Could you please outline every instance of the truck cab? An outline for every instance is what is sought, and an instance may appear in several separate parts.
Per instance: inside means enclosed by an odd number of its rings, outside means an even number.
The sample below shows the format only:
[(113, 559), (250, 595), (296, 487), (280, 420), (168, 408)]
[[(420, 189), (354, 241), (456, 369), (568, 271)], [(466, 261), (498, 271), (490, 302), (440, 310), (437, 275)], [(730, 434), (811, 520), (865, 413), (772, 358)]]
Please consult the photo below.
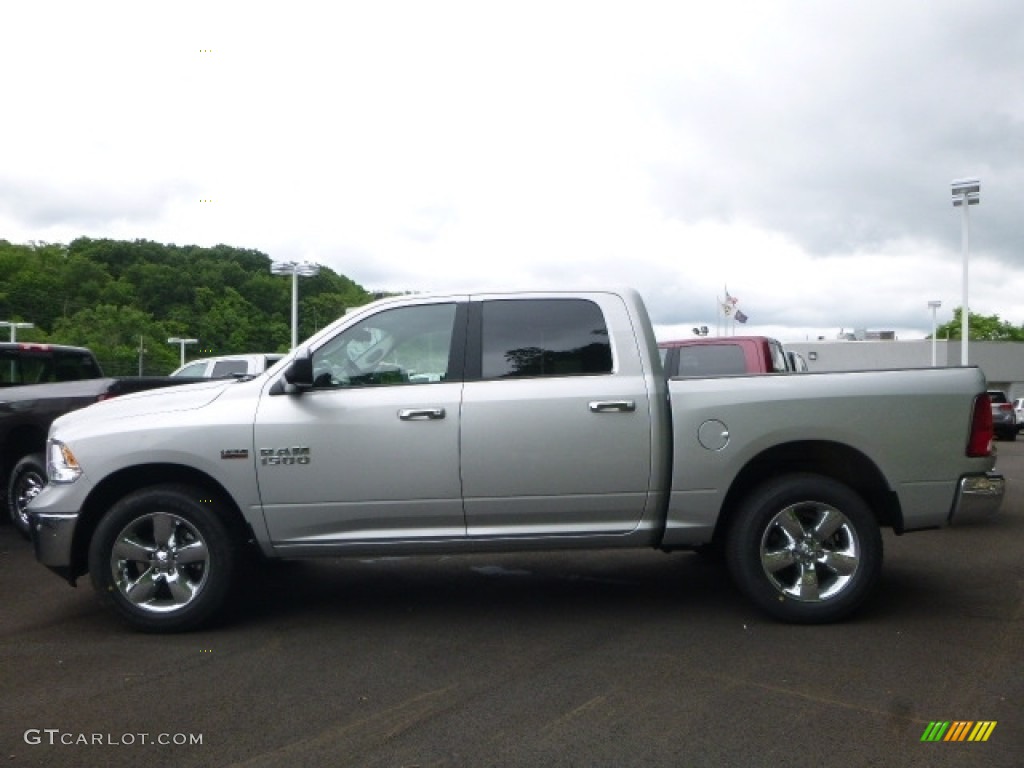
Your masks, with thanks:
[(786, 353), (781, 343), (775, 339), (761, 336), (727, 336), (658, 342), (659, 354), (667, 377), (699, 377), (769, 373), (784, 373), (793, 371)]

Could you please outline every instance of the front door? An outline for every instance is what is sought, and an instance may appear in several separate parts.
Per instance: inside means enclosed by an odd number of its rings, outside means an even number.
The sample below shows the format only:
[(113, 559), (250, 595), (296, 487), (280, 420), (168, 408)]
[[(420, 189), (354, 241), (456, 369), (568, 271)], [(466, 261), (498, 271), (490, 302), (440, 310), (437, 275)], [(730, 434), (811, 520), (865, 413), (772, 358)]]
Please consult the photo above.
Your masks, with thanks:
[(449, 371), (458, 306), (452, 300), (382, 309), (312, 349), (315, 387), (299, 394), (263, 395), (253, 430), (260, 495), (270, 536), (275, 545), (338, 544), (353, 541), (464, 537), (465, 523), (461, 500), (459, 427), (462, 386), (460, 373)]

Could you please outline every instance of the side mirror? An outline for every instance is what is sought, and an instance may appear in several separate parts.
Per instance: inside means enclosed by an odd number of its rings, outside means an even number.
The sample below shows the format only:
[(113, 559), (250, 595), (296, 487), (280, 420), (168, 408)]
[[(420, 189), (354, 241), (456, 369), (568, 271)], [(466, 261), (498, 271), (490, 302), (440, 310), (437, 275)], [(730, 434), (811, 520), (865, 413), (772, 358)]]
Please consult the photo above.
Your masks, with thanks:
[(291, 385), (299, 389), (309, 389), (313, 387), (313, 368), (312, 357), (308, 348), (298, 354), (291, 362), (286, 369), (284, 373), (284, 379)]

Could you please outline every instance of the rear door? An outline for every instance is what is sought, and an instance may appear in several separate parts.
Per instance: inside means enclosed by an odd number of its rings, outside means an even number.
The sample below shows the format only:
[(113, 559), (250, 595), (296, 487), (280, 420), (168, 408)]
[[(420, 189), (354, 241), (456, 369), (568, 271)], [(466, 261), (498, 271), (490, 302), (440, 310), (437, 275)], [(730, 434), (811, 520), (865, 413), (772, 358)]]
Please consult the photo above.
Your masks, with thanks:
[(650, 481), (652, 445), (650, 404), (628, 313), (620, 297), (602, 293), (581, 298), (541, 295), (525, 297), (481, 296), (471, 302), (466, 382), (462, 409), (462, 480), (468, 534), (472, 537), (622, 533), (635, 529), (643, 513)]

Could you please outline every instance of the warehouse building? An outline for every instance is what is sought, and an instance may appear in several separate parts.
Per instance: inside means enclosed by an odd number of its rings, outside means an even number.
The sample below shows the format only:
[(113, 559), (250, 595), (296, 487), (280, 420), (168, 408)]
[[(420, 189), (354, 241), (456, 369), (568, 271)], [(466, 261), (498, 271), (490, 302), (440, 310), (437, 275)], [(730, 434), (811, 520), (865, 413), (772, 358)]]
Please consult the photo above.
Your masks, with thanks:
[[(896, 368), (927, 368), (932, 366), (932, 340), (877, 340), (865, 335), (864, 340), (826, 340), (785, 343), (786, 349), (801, 354), (811, 372), (889, 369)], [(969, 343), (969, 364), (979, 366), (985, 374), (990, 388), (1004, 390), (1010, 398), (1024, 397), (1024, 342), (973, 341)], [(937, 340), (935, 344), (936, 365), (942, 367), (960, 365), (961, 345), (959, 340)]]

